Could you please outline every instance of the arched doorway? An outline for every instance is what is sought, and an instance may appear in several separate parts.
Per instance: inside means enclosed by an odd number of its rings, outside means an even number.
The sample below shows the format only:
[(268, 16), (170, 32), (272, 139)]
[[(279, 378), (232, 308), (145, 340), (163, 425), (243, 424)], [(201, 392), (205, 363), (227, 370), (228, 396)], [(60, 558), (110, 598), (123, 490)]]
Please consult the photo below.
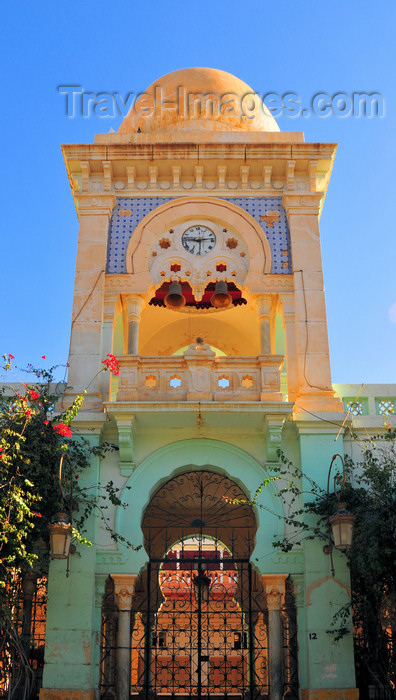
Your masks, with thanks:
[(153, 495), (143, 517), (142, 527), (149, 563), (141, 579), (142, 590), (134, 605), (135, 619), (132, 634), (132, 695), (173, 696), (188, 698), (242, 696), (252, 692), (252, 697), (265, 697), (268, 692), (268, 672), (267, 616), (264, 593), (249, 561), (257, 527), (254, 511), (242, 489), (227, 477), (207, 470), (183, 473), (163, 484)]
[[(254, 548), (257, 525), (254, 510), (242, 488), (226, 476), (205, 469), (184, 472), (163, 483), (152, 495), (143, 515), (142, 528), (148, 562), (136, 583), (131, 612), (130, 649), (131, 671), (130, 686), (131, 698), (161, 698), (170, 697), (185, 700), (189, 698), (246, 698), (265, 700), (271, 696), (270, 687), (269, 613), (262, 581), (249, 559)], [(283, 630), (281, 643), (283, 647), (282, 697), (298, 698), (296, 657), (290, 639), (293, 623), (290, 609), (282, 609)], [(104, 620), (108, 636), (102, 636), (104, 675), (115, 679), (102, 687), (101, 698), (109, 698), (116, 683), (112, 640), (116, 638), (117, 615), (110, 583)]]

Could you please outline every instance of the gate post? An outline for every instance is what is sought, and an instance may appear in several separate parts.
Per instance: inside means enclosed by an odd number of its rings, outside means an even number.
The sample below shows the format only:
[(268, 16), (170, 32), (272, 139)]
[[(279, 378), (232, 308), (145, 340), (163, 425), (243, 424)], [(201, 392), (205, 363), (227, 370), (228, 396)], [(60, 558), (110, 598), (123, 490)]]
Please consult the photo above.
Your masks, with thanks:
[(271, 700), (282, 700), (282, 645), (281, 622), (281, 607), (284, 601), (285, 587), (285, 581), (289, 574), (278, 574), (274, 575), (266, 574), (260, 577), (265, 591), (268, 611), (268, 625), (269, 659), (270, 695)]
[(114, 590), (119, 611), (117, 637), (116, 661), (117, 667), (117, 700), (129, 700), (130, 695), (131, 673), (131, 610), (132, 602), (137, 575), (130, 575), (112, 574), (111, 577), (114, 582)]

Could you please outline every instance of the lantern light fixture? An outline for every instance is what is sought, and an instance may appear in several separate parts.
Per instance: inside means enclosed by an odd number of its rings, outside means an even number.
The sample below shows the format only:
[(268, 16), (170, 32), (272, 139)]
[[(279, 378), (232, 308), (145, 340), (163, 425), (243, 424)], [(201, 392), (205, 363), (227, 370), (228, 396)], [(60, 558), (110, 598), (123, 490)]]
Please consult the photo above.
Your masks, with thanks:
[(356, 516), (354, 515), (346, 509), (346, 504), (339, 501), (337, 513), (329, 517), (329, 522), (331, 526), (332, 530), (334, 545), (336, 549), (345, 550), (350, 548), (352, 544), (353, 530), (354, 523)]
[[(339, 484), (341, 475), (337, 472), (333, 480), (333, 491), (338, 501), (337, 508), (337, 512), (329, 517), (329, 523), (331, 530), (335, 548), (344, 551), (350, 548), (352, 544), (354, 523), (356, 516), (347, 510), (346, 505), (342, 498), (344, 491), (346, 477), (344, 460), (340, 454), (335, 454), (332, 458), (329, 469), (327, 484), (327, 494), (330, 495), (330, 478), (334, 462), (339, 459), (342, 465), (342, 474), (341, 489), (337, 492), (337, 484)], [(331, 568), (333, 579), (335, 573), (332, 553), (333, 547), (330, 531), (329, 533), (329, 543), (322, 549), (326, 554), (330, 554), (331, 562)]]
[(68, 517), (63, 511), (56, 514), (54, 522), (48, 525), (50, 536), (50, 545), (51, 557), (55, 559), (67, 559), (70, 553), (70, 549), (72, 530), (72, 526)]
[[(72, 510), (75, 503), (73, 500), (73, 480), (71, 477), (70, 484), (70, 517), (62, 510), (55, 515), (52, 523), (48, 525), (50, 540), (50, 554), (53, 559), (67, 559), (66, 576), (69, 577), (69, 555), (73, 554), (77, 551), (75, 545), (71, 543), (73, 527), (72, 526)], [(70, 459), (67, 454), (63, 454), (60, 460), (58, 474), (58, 482), (61, 495), (61, 509), (63, 507), (66, 496), (62, 484), (62, 471), (64, 456), (70, 463)]]

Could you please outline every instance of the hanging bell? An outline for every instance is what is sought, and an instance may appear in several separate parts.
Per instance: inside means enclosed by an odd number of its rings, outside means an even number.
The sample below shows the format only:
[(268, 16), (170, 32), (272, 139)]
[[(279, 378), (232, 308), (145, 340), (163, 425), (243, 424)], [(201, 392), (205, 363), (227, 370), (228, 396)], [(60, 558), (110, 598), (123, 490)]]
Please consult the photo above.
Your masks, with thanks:
[(180, 282), (174, 281), (170, 283), (168, 293), (164, 300), (165, 306), (168, 308), (175, 309), (182, 308), (186, 304), (186, 300), (182, 293)]
[(226, 281), (223, 280), (216, 282), (215, 291), (213, 295), (210, 300), (212, 305), (216, 308), (226, 308), (230, 306), (232, 302), (232, 298), (228, 291), (227, 285)]

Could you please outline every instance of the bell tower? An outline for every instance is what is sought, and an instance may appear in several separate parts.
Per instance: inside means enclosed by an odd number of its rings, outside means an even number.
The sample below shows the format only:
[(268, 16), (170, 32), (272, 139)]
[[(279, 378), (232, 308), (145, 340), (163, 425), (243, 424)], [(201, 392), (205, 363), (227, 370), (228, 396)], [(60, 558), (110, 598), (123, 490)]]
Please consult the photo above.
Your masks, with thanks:
[[(319, 220), (336, 150), (333, 144), (306, 144), (302, 132), (281, 133), (271, 115), (255, 95), (256, 115), (230, 114), (221, 106), (222, 96), (232, 93), (241, 107), (251, 88), (232, 76), (210, 69), (190, 69), (169, 74), (148, 89), (144, 99), (152, 98), (153, 114), (147, 117), (137, 103), (121, 124), (118, 134), (98, 135), (93, 146), (63, 146), (64, 154), (80, 220), (80, 228), (71, 341), (69, 382), (72, 393), (83, 388), (108, 351), (124, 357), (119, 393), (146, 400), (145, 356), (170, 357), (200, 337), (230, 358), (267, 357), (283, 354), (282, 377), (283, 398), (294, 403), (294, 411), (341, 412), (343, 407), (335, 397), (331, 384), (319, 227)], [(102, 403), (116, 399), (117, 388), (102, 381), (102, 386), (91, 386), (87, 408), (100, 411)], [(255, 400), (269, 392), (252, 377), (251, 398)], [(176, 114), (181, 91), (186, 104), (194, 113)], [(231, 381), (236, 395), (241, 389), (243, 377), (233, 373)], [(275, 377), (280, 370), (280, 360), (273, 369)], [(164, 380), (157, 375), (156, 392)], [(218, 114), (215, 110), (215, 97), (220, 100)], [(280, 392), (279, 377), (272, 386)], [(200, 118), (195, 103), (199, 98)], [(210, 106), (202, 101), (211, 97)]]
[[(327, 635), (334, 606), (348, 603), (349, 575), (344, 556), (334, 552), (338, 578), (331, 577), (330, 561), (320, 541), (307, 539), (287, 552), (274, 551), (273, 542), (290, 535), (287, 522), (290, 505), (274, 479), (283, 451), (311, 481), (325, 488), (328, 468), (342, 421), (343, 406), (331, 384), (319, 222), (337, 146), (306, 143), (302, 132), (282, 132), (258, 96), (240, 79), (217, 69), (194, 68), (173, 72), (154, 82), (132, 107), (116, 133), (96, 135), (94, 143), (62, 146), (79, 222), (79, 232), (67, 387), (62, 407), (88, 386), (77, 426), (92, 441), (117, 442), (117, 453), (93, 460), (86, 484), (97, 488), (109, 478), (120, 490), (123, 506), (110, 505), (107, 516), (123, 539), (115, 543), (98, 516), (88, 520), (92, 548), (82, 554), (66, 582), (58, 561), (51, 564), (43, 700), (67, 699), (76, 688), (81, 698), (129, 697), (131, 686), (155, 696), (153, 658), (161, 659), (161, 689), (167, 682), (166, 633), (161, 628), (153, 638), (150, 620), (159, 619), (148, 590), (151, 569), (158, 572), (150, 590), (165, 596), (165, 571), (179, 571), (186, 532), (190, 554), (194, 557), (194, 537), (200, 537), (199, 581), (204, 580), (203, 547), (230, 560), (229, 591), (241, 589), (236, 559), (244, 561), (249, 593), (229, 593), (242, 620), (222, 658), (199, 633), (199, 659), (195, 650), (179, 649), (184, 681), (195, 698), (215, 683), (220, 697), (228, 688), (219, 679), (231, 653), (235, 655), (235, 693), (251, 691), (276, 700), (302, 690), (302, 698), (355, 698), (352, 634), (334, 646)], [(118, 357), (119, 376), (99, 372), (108, 352)], [(58, 625), (57, 594), (61, 589), (68, 601), (64, 629)], [(231, 521), (221, 508), (229, 503), (228, 493), (246, 505), (245, 511), (236, 510)], [(260, 670), (255, 665), (253, 650), (259, 627), (262, 632)], [(118, 610), (117, 636), (107, 619), (108, 610)], [(150, 526), (158, 528), (154, 561), (150, 545)], [(69, 663), (74, 672), (67, 678), (58, 674), (59, 663)], [(191, 594), (191, 576), (183, 572), (183, 597)], [(140, 636), (136, 647), (130, 635), (135, 620)], [(96, 640), (105, 639), (104, 655), (100, 657)], [(293, 627), (282, 628), (286, 608)], [(138, 612), (145, 595), (151, 609)], [(302, 483), (302, 498), (313, 498)], [(169, 526), (172, 542), (162, 543)], [(76, 605), (83, 587), (85, 604)], [(329, 667), (323, 660), (328, 643)], [(243, 627), (250, 609), (250, 628)], [(294, 633), (293, 645), (284, 635)], [(139, 662), (146, 664), (142, 677)], [(217, 573), (223, 577), (222, 561)]]

